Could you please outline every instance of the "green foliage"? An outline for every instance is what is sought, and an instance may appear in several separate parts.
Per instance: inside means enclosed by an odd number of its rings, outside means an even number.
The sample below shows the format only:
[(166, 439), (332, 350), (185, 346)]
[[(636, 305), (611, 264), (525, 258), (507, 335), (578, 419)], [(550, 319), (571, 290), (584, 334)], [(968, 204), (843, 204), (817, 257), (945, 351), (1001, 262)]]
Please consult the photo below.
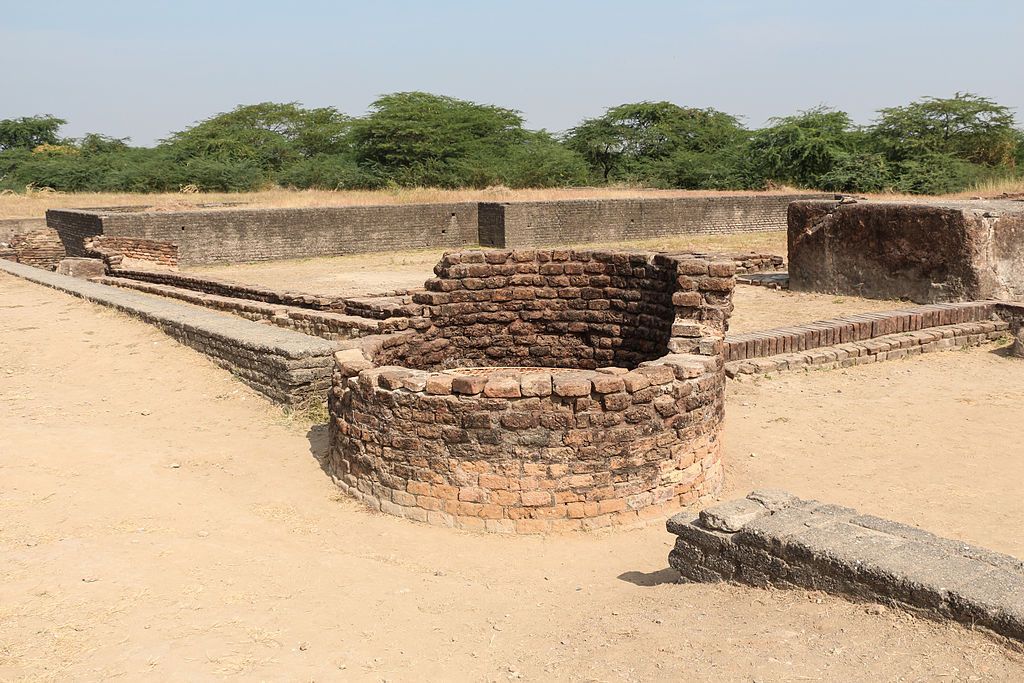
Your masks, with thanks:
[(915, 159), (910, 159), (896, 163), (895, 191), (917, 194), (944, 194), (962, 190), (982, 180), (986, 175), (986, 169), (949, 154), (926, 154)]
[(509, 154), (502, 175), (503, 184), (513, 188), (548, 187), (566, 187), (586, 184), (589, 177), (588, 165), (581, 155), (561, 144), (545, 131), (528, 133), (522, 143), (513, 148)]
[(858, 152), (854, 153), (845, 153), (837, 157), (831, 169), (819, 176), (815, 185), (823, 190), (841, 192), (883, 192), (891, 189), (896, 185), (895, 170), (882, 154), (868, 152)]
[(278, 171), (301, 158), (324, 154), (336, 154), (346, 149), (350, 119), (331, 108), (306, 110), (295, 104), (262, 103), (237, 107), (231, 112), (215, 115), (184, 131), (175, 133), (161, 144), (179, 162), (196, 158), (228, 164), (238, 164), (237, 169), (253, 166), (269, 173)]
[(369, 115), (353, 123), (352, 138), (356, 161), (381, 177), (402, 186), (430, 186), (449, 187), (484, 186), (497, 180), (500, 163), (510, 150), (525, 139), (520, 113), (511, 110), (420, 92), (405, 92), (383, 96), (373, 103)]
[(919, 159), (936, 154), (946, 155), (974, 163), (995, 166), (1012, 164), (1019, 151), (1020, 132), (1014, 129), (1014, 117), (1009, 108), (997, 104), (986, 98), (968, 93), (957, 93), (951, 98), (925, 98), (905, 106), (882, 109), (871, 133), (879, 148), (895, 161)]
[(313, 188), (328, 190), (351, 190), (378, 189), (387, 184), (381, 178), (372, 174), (359, 166), (354, 159), (346, 155), (321, 155), (301, 160), (281, 171), (277, 179), (282, 186), (303, 189)]
[(591, 166), (594, 174), (606, 182), (611, 180), (658, 183), (665, 168), (663, 161), (678, 153), (713, 154), (738, 147), (748, 135), (735, 117), (713, 109), (687, 108), (663, 101), (625, 104), (608, 109), (601, 117), (586, 120), (568, 132), (566, 146), (582, 155)]
[(67, 121), (56, 117), (47, 116), (32, 116), (0, 120), (0, 152), (15, 149), (32, 149), (40, 145), (57, 145), (60, 141), (56, 133)]
[(482, 187), (501, 183), (515, 188), (575, 186), (596, 182), (624, 182), (663, 188), (756, 189), (778, 183), (841, 192), (896, 191), (931, 194), (958, 191), (978, 183), (1013, 177), (1024, 164), (1024, 132), (1015, 128), (1011, 110), (969, 92), (945, 99), (928, 98), (880, 111), (875, 125), (855, 128), (846, 113), (821, 107), (771, 121), (766, 128), (748, 132), (734, 116), (716, 110), (683, 107), (667, 102), (629, 103), (610, 108), (599, 117), (584, 120), (561, 140), (544, 131), (528, 131), (517, 111), (421, 92), (404, 92), (381, 96), (365, 117), (355, 120), (329, 107), (307, 109), (295, 103), (248, 104), (204, 120), (150, 148), (132, 147), (127, 140), (94, 133), (75, 140), (58, 136), (63, 120), (49, 115), (0, 120), (0, 188), (21, 190), (30, 185), (66, 191), (174, 192), (186, 184), (217, 191), (251, 191), (274, 183), (293, 188), (370, 189), (391, 186)]
[(752, 135), (749, 151), (758, 175), (766, 179), (806, 187), (814, 187), (820, 177), (830, 172), (837, 163), (854, 150), (855, 138), (850, 119), (846, 113), (819, 106), (792, 116), (772, 119), (772, 125), (756, 132)]

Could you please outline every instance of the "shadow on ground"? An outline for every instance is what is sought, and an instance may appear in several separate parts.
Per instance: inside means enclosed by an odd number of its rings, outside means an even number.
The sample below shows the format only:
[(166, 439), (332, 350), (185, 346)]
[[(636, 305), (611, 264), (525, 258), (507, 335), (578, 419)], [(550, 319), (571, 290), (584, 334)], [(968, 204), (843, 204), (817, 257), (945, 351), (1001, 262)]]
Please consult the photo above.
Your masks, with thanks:
[(652, 572), (633, 571), (629, 571), (619, 575), (617, 578), (623, 581), (642, 587), (651, 587), (666, 584), (674, 584), (680, 582), (680, 574), (674, 569), (668, 567)]

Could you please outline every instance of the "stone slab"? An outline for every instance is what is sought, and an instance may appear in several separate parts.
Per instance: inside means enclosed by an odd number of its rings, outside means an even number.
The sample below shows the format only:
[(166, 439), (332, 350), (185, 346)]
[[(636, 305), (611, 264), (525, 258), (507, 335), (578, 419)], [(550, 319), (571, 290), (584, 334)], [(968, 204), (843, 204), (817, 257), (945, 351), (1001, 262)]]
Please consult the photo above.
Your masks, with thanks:
[(667, 529), (678, 537), (668, 561), (686, 579), (703, 582), (732, 581), (751, 585), (821, 590), (861, 600), (880, 602), (930, 617), (954, 620), (972, 626), (981, 626), (1007, 638), (1024, 641), (1024, 564), (1019, 559), (889, 520), (859, 513), (850, 508), (801, 499), (782, 491), (754, 491), (745, 498), (707, 508), (695, 519), (683, 512), (669, 519)]

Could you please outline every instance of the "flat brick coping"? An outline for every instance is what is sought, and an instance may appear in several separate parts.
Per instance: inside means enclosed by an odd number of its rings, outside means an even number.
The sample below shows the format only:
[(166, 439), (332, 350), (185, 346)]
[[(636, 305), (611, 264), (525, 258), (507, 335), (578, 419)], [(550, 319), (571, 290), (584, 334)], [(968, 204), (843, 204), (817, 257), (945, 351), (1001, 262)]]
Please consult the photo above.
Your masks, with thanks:
[(1006, 334), (1009, 324), (1004, 321), (986, 321), (929, 328), (925, 330), (883, 336), (861, 342), (816, 348), (801, 352), (730, 362), (725, 365), (727, 376), (734, 378), (740, 375), (773, 373), (811, 368), (818, 369), (832, 369), (838, 367), (848, 367), (887, 360), (894, 360), (919, 354), (978, 345), (1001, 338)]
[(308, 293), (279, 290), (217, 278), (170, 270), (143, 270), (118, 268), (109, 273), (116, 277), (175, 287), (220, 296), (302, 308), (348, 314), (377, 319), (414, 316), (422, 314), (422, 307), (411, 304), (410, 292), (390, 292), (385, 296), (341, 297), (327, 296)]
[(935, 327), (990, 320), (995, 312), (997, 301), (980, 301), (976, 302), (934, 304), (890, 311), (866, 313), (749, 333), (726, 336), (724, 353), (726, 362), (773, 356), (862, 341), (892, 334), (917, 331)]
[(702, 582), (735, 581), (759, 587), (771, 586), (819, 590), (867, 601), (880, 602), (924, 615), (983, 627), (1008, 638), (1024, 641), (1024, 564), (1018, 559), (871, 515), (862, 515), (850, 508), (801, 499), (783, 491), (761, 490), (739, 499), (706, 509), (695, 519), (688, 513), (675, 514), (667, 523), (668, 532), (678, 536), (668, 562), (687, 579)]
[(159, 299), (143, 294), (0, 260), (0, 271), (121, 311), (155, 325), (180, 342), (204, 353), (248, 384), (277, 402), (291, 404), (324, 396), (330, 384), (334, 353), (339, 345), (322, 339), (165, 299)]
[(378, 319), (276, 303), (271, 303), (250, 299), (242, 299), (167, 285), (115, 276), (94, 278), (95, 282), (188, 302), (188, 303), (234, 314), (250, 320), (263, 320), (278, 326), (334, 341), (388, 333), (410, 329), (413, 321), (423, 319), (399, 318)]
[(759, 286), (778, 290), (789, 289), (789, 277), (787, 272), (753, 272), (743, 276), (737, 275), (736, 282), (739, 284), (753, 286)]

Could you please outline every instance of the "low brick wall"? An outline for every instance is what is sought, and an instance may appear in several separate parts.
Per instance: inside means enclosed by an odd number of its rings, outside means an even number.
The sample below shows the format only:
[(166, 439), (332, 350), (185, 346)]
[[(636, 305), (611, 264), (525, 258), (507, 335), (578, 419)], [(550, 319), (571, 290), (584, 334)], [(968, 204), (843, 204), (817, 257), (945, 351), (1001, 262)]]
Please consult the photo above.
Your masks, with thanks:
[(760, 358), (864, 341), (888, 335), (906, 332), (914, 332), (935, 327), (991, 320), (996, 313), (996, 301), (980, 301), (945, 304), (934, 304), (890, 311), (872, 312), (742, 334), (726, 336), (724, 356), (727, 362)]
[(120, 277), (115, 270), (114, 276), (96, 279), (100, 283), (184, 301), (188, 303), (234, 314), (250, 320), (268, 322), (278, 326), (333, 341), (358, 338), (366, 336), (391, 333), (410, 329), (412, 319), (399, 317), (383, 319), (376, 319), (333, 312), (216, 295), (160, 284)]
[(363, 339), (337, 357), (330, 400), (330, 448), (325, 468), (342, 488), (384, 512), (438, 524), (498, 532), (540, 532), (630, 523), (665, 513), (717, 491), (721, 481), (721, 425), (724, 409), (724, 379), (721, 341), (731, 310), (734, 263), (665, 255), (556, 250), (447, 253), (424, 292), (413, 297), (424, 306), (425, 330)]
[(182, 211), (152, 211), (145, 207), (116, 207), (95, 209), (47, 211), (47, 224), (59, 232), (70, 255), (83, 256), (85, 239), (98, 235), (155, 240), (179, 245), (179, 261), (182, 266), (215, 263), (244, 262), (423, 248), (459, 248), (477, 242), (477, 203), (449, 203), (406, 205), (292, 208), (228, 208)]
[(330, 386), (334, 352), (338, 347), (336, 343), (180, 303), (57, 274), (24, 265), (0, 261), (0, 270), (123, 312), (154, 325), (178, 341), (199, 351), (252, 387), (280, 404), (298, 404), (322, 400)]
[(56, 232), (46, 228), (23, 232), (12, 236), (10, 244), (10, 248), (15, 258), (10, 260), (15, 260), (20, 263), (47, 270), (55, 270), (59, 261), (66, 256), (63, 246)]
[(337, 297), (280, 290), (183, 272), (118, 268), (115, 274), (117, 278), (151, 283), (228, 298), (246, 300), (290, 307), (347, 314), (382, 320), (398, 317), (412, 317), (422, 315), (422, 306), (413, 302), (410, 294), (374, 297)]
[(58, 232), (69, 256), (86, 256), (86, 241), (99, 235), (155, 241), (178, 246), (180, 265), (289, 259), (424, 248), (462, 248), (477, 244), (492, 247), (527, 247), (560, 244), (621, 241), (693, 234), (718, 234), (786, 229), (786, 204), (795, 199), (823, 196), (806, 194), (580, 200), (498, 203), (471, 203), (299, 208), (291, 209), (234, 207), (183, 211), (156, 211), (143, 206), (47, 211), (47, 224)]
[(100, 256), (110, 268), (127, 268), (134, 264), (167, 268), (176, 268), (178, 264), (178, 244), (138, 238), (114, 237), (103, 235), (85, 239), (85, 251)]
[(780, 372), (814, 369), (820, 370), (849, 367), (883, 361), (896, 360), (920, 354), (975, 346), (1003, 338), (1009, 326), (1007, 322), (997, 320), (938, 326), (918, 331), (890, 334), (861, 341), (814, 348), (806, 351), (728, 362), (725, 367), (728, 376), (733, 377), (748, 374), (770, 374)]
[(10, 218), (8, 219), (0, 219), (0, 245), (9, 244), (13, 237), (20, 234), (45, 229), (47, 225), (44, 218)]
[(759, 587), (804, 588), (829, 592), (867, 601), (880, 602), (931, 617), (955, 620), (972, 627), (983, 627), (1005, 637), (1024, 641), (1024, 564), (1018, 559), (959, 541), (939, 537), (925, 531), (840, 506), (802, 500), (782, 491), (754, 491), (748, 497), (706, 509), (695, 519), (683, 512), (671, 518), (666, 526), (677, 538), (668, 563), (685, 578), (701, 582), (735, 581)]

